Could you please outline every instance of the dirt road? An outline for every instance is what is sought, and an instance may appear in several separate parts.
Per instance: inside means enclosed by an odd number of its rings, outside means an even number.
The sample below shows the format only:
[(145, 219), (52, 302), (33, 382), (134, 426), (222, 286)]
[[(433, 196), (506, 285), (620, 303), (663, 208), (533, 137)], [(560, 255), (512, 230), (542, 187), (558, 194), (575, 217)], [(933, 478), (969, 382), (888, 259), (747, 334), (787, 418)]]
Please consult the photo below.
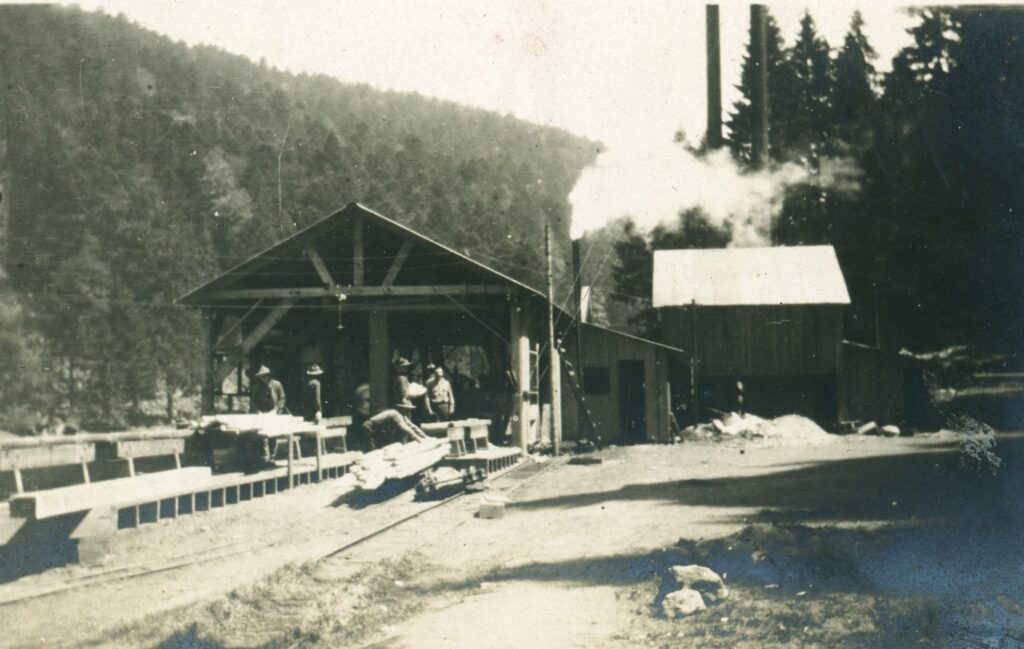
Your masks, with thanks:
[[(46, 640), (86, 646), (237, 647), (265, 646), (496, 647), (572, 647), (723, 646), (957, 646), (983, 641), (1015, 646), (1024, 635), (1024, 556), (1021, 548), (1024, 438), (1004, 435), (998, 448), (1005, 465), (997, 477), (962, 472), (955, 449), (923, 439), (836, 439), (827, 444), (767, 447), (706, 443), (609, 449), (601, 453), (602, 465), (555, 467), (510, 493), (508, 516), (494, 521), (474, 518), (478, 496), (463, 498), (347, 552), (318, 563), (273, 570), (264, 555), (211, 568), (124, 583), (116, 593), (83, 591), (0, 610), (0, 624), (14, 630), (6, 646), (29, 646), (42, 637), (26, 623), (59, 609), (62, 626), (51, 626)], [(683, 563), (702, 563), (724, 575), (732, 593), (728, 601), (681, 622), (657, 619), (657, 605), (669, 585), (667, 567)], [(331, 524), (280, 545), (277, 559), (301, 560), (339, 541), (344, 525), (336, 508), (326, 514)], [(166, 611), (185, 602), (190, 590), (197, 603)]]

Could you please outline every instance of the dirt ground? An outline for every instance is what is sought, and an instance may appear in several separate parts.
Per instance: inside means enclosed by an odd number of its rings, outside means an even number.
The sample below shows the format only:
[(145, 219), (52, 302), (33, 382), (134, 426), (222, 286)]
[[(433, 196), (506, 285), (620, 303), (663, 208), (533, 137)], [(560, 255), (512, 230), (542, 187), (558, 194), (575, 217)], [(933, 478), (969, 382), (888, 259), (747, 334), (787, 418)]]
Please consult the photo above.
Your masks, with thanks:
[[(3, 646), (69, 645), (95, 647), (477, 647), (793, 647), (1024, 646), (1024, 436), (1004, 434), (996, 449), (1004, 464), (996, 476), (963, 471), (955, 446), (924, 438), (828, 438), (827, 443), (778, 445), (708, 442), (606, 449), (597, 465), (554, 464), (528, 481), (498, 480), (488, 497), (509, 499), (507, 516), (492, 521), (474, 517), (482, 496), (472, 495), (432, 510), (351, 550), (311, 563), (384, 519), (385, 513), (332, 503), (330, 483), (289, 494), (289, 510), (316, 520), (268, 549), (234, 555), (220, 562), (0, 608)], [(726, 601), (682, 621), (660, 618), (660, 599), (673, 588), (669, 566), (700, 563), (722, 574), (732, 593)], [(219, 539), (249, 528), (240, 520), (211, 523)], [(418, 511), (406, 493), (387, 503), (391, 515)], [(188, 543), (172, 524), (163, 533)], [(249, 510), (254, 515), (273, 505), (270, 499)], [(38, 587), (42, 575), (23, 584)], [(358, 519), (362, 511), (380, 519)]]

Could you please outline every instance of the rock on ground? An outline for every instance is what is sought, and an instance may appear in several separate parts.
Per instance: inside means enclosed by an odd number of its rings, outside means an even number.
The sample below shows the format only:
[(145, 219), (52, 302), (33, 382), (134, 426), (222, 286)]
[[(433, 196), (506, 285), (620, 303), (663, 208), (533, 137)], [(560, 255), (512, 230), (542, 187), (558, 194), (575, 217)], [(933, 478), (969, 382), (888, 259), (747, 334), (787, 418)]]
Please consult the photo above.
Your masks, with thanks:
[(670, 568), (670, 572), (682, 588), (695, 590), (702, 594), (707, 601), (712, 603), (717, 602), (728, 597), (729, 591), (721, 577), (712, 570), (704, 566), (694, 564), (683, 566), (674, 566)]
[(687, 616), (706, 609), (707, 607), (701, 595), (698, 591), (688, 588), (683, 589), (669, 593), (665, 597), (662, 603), (662, 609), (666, 618), (678, 618)]

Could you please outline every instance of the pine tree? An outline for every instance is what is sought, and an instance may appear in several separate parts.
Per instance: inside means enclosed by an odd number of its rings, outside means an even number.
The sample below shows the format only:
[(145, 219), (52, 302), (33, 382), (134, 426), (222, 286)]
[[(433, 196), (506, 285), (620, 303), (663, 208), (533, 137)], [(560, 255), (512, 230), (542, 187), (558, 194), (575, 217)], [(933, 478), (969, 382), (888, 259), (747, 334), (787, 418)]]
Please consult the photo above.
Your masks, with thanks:
[(776, 120), (776, 127), (780, 132), (780, 157), (801, 157), (815, 160), (829, 141), (833, 131), (830, 106), (833, 73), (829, 45), (817, 32), (815, 24), (809, 12), (804, 12), (796, 42), (789, 52), (789, 64), (791, 68), (794, 93), (792, 111)]
[(831, 103), (836, 134), (846, 144), (860, 150), (866, 149), (870, 144), (870, 137), (877, 99), (875, 90), (876, 72), (873, 61), (877, 58), (877, 54), (863, 33), (864, 21), (858, 10), (852, 16), (849, 30), (835, 60), (835, 80), (832, 91)]

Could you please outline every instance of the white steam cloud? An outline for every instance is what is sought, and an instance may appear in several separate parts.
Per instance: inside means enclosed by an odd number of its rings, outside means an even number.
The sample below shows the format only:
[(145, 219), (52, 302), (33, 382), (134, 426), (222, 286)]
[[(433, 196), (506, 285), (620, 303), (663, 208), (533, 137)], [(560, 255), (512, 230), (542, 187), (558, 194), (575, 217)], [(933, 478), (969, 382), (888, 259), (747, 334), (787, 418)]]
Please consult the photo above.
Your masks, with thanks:
[(713, 225), (730, 228), (732, 235), (730, 246), (739, 247), (770, 245), (770, 224), (781, 210), (786, 188), (804, 183), (850, 192), (857, 192), (859, 172), (853, 163), (844, 159), (827, 159), (820, 161), (818, 172), (812, 173), (802, 164), (787, 163), (765, 171), (745, 172), (734, 162), (727, 150), (720, 150), (698, 158), (679, 144), (667, 143), (656, 147), (616, 148), (601, 154), (594, 165), (585, 169), (569, 197), (573, 210), (571, 237), (576, 238), (621, 216), (629, 215), (643, 232), (660, 224), (674, 227), (682, 210), (700, 206)]

